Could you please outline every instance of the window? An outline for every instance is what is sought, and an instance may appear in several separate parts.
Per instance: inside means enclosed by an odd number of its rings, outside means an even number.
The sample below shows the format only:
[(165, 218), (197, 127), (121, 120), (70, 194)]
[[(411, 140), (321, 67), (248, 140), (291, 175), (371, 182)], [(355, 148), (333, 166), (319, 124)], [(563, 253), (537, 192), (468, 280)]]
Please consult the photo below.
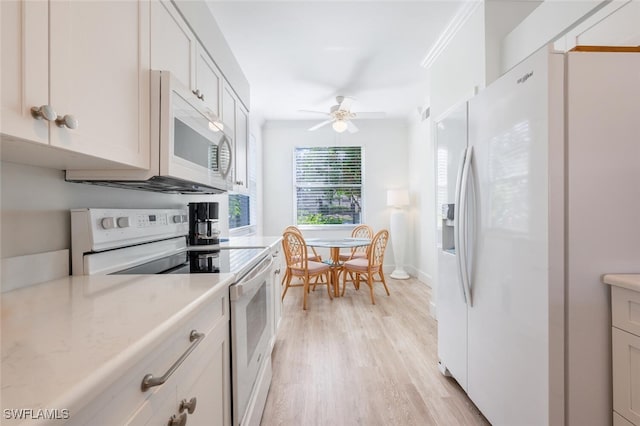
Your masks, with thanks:
[(249, 192), (248, 195), (233, 193), (229, 193), (228, 199), (229, 207), (228, 217), (229, 225), (229, 230), (235, 230), (234, 235), (245, 235), (254, 232), (257, 221), (256, 207), (257, 193), (257, 144), (252, 134), (249, 139), (248, 156), (248, 188)]
[(358, 224), (362, 223), (362, 147), (312, 147), (308, 148), (295, 148), (295, 216), (297, 225), (325, 225)]
[(231, 229), (250, 225), (250, 197), (242, 194), (229, 194), (229, 228)]

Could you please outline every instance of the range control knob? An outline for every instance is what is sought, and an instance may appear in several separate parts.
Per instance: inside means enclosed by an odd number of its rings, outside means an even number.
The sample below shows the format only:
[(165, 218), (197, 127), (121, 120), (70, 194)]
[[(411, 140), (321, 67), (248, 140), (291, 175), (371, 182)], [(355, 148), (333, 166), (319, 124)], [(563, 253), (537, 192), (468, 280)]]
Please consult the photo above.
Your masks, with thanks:
[(101, 219), (100, 224), (103, 229), (113, 229), (115, 226), (115, 221), (113, 217), (105, 217)]
[(117, 219), (117, 223), (118, 227), (122, 228), (126, 228), (130, 226), (130, 221), (129, 217), (120, 217), (118, 218)]
[(182, 221), (183, 223), (187, 223), (188, 221), (188, 216), (186, 215), (182, 215)]
[(182, 223), (182, 216), (180, 215), (174, 215), (172, 218), (172, 222), (175, 223)]

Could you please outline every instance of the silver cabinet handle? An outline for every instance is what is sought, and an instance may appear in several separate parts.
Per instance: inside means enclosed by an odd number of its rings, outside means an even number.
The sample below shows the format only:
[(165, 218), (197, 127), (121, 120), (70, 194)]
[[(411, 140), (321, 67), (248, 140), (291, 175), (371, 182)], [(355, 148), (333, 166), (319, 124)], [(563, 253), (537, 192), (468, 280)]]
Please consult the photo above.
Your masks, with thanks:
[(181, 413), (186, 410), (189, 414), (193, 414), (195, 411), (197, 403), (197, 399), (198, 398), (194, 397), (188, 401), (185, 399), (182, 400), (180, 406), (179, 410)]
[(71, 129), (75, 129), (78, 127), (78, 123), (77, 119), (73, 116), (68, 114), (63, 116), (58, 116), (55, 121), (56, 125), (61, 128), (66, 126), (67, 128)]
[(50, 105), (43, 105), (39, 107), (31, 107), (31, 113), (32, 117), (39, 120), (42, 119), (49, 121), (57, 120), (57, 115), (53, 109)]
[(204, 94), (198, 89), (194, 90), (192, 90), (192, 93), (199, 99), (203, 101), (204, 101)]
[(195, 330), (190, 331), (189, 340), (192, 342), (188, 349), (184, 352), (176, 362), (169, 368), (165, 374), (157, 378), (150, 374), (145, 375), (141, 384), (141, 390), (144, 392), (153, 387), (161, 385), (166, 382), (166, 381), (184, 361), (189, 354), (195, 349), (205, 336), (205, 333), (200, 333)]
[(170, 426), (185, 426), (187, 422), (187, 413), (183, 413), (178, 416), (174, 414), (170, 419), (170, 420), (168, 424)]

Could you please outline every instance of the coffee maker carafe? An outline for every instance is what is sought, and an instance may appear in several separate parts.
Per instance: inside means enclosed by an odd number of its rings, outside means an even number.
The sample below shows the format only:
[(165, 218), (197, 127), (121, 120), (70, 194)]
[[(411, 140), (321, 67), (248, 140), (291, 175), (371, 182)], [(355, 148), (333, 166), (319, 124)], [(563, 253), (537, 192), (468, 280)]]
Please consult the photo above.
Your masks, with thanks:
[(219, 244), (219, 234), (218, 219), (219, 211), (217, 202), (199, 202), (195, 203), (189, 203), (189, 245), (215, 245)]

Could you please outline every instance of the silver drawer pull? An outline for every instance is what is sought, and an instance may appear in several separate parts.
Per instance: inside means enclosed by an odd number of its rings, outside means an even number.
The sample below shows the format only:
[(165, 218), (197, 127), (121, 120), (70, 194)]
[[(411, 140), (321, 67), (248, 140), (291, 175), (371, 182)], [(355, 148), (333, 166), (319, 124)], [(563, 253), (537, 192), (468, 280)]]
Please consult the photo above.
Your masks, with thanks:
[(157, 378), (150, 374), (145, 375), (141, 384), (141, 390), (144, 392), (153, 387), (164, 384), (175, 371), (184, 361), (188, 355), (192, 352), (205, 336), (205, 333), (200, 333), (195, 330), (191, 330), (189, 338), (192, 343), (189, 347), (180, 357), (168, 370), (165, 374)]

